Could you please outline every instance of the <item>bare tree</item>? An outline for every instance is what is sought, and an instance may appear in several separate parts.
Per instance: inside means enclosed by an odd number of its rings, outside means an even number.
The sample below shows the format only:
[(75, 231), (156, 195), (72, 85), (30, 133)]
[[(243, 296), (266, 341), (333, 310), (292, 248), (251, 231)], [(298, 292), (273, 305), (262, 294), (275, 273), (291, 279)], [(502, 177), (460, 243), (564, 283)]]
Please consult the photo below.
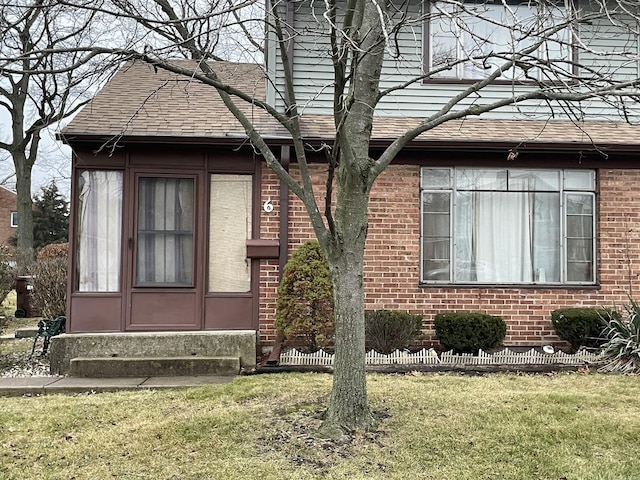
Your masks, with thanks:
[[(87, 56), (108, 52), (124, 58), (135, 58), (212, 86), (240, 122), (254, 147), (262, 154), (267, 164), (304, 204), (317, 237), (327, 256), (335, 285), (336, 349), (333, 388), (323, 428), (326, 434), (336, 436), (376, 424), (367, 401), (365, 368), (363, 266), (369, 197), (373, 183), (402, 149), (418, 136), (446, 122), (498, 111), (544, 119), (561, 116), (577, 123), (589, 115), (591, 101), (629, 121), (636, 120), (630, 107), (638, 100), (637, 2), (628, 0), (557, 1), (553, 0), (467, 2), (463, 0), (410, 1), (356, 0), (314, 2), (274, 0), (262, 14), (269, 40), (276, 45), (275, 69), (279, 72), (274, 103), (269, 103), (222, 81), (216, 72), (214, 38), (218, 38), (221, 20), (237, 27), (236, 34), (246, 34), (253, 18), (243, 17), (239, 7), (257, 8), (254, 1), (239, 5), (179, 0), (150, 0), (144, 9), (134, 8), (130, 2), (101, 3), (101, 11), (131, 19), (145, 32), (154, 32), (158, 41), (148, 48), (106, 45), (86, 51)], [(393, 104), (395, 97), (432, 81), (452, 83), (448, 97), (417, 110), (414, 123), (373, 157), (370, 138), (377, 113)], [(333, 117), (335, 143), (326, 147), (328, 163), (326, 189), (327, 200), (323, 206), (316, 203), (301, 120), (307, 111), (324, 111)], [(239, 106), (247, 102), (263, 110), (289, 132), (301, 180), (292, 177)], [(331, 67), (329, 78), (314, 79), (315, 90), (294, 74), (292, 53), (296, 44), (318, 63)], [(199, 70), (187, 70), (170, 62), (170, 54), (179, 50), (197, 62)], [(421, 52), (423, 28), (431, 38), (430, 46)], [(255, 37), (239, 43), (250, 50), (260, 43)]]
[(40, 152), (43, 131), (72, 115), (90, 99), (90, 93), (86, 90), (95, 87), (105, 69), (96, 67), (95, 62), (77, 63), (78, 49), (92, 45), (99, 38), (96, 32), (105, 27), (94, 21), (97, 13), (71, 9), (51, 0), (0, 2), (0, 36), (3, 40), (0, 46), (0, 112), (9, 115), (10, 131), (0, 137), (0, 148), (10, 154), (15, 171), (18, 202), (17, 209), (19, 221), (17, 235), (18, 263), (21, 268), (26, 266), (33, 258), (33, 224), (31, 190), (32, 170)]

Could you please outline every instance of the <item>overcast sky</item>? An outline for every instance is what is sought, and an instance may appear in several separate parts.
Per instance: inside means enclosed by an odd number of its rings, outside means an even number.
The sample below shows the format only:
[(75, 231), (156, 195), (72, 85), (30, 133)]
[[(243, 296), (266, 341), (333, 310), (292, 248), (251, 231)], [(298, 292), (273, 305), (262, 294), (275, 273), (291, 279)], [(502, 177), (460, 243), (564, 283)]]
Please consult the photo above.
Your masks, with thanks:
[[(39, 156), (33, 169), (32, 186), (32, 194), (39, 193), (42, 186), (47, 186), (53, 179), (62, 193), (69, 199), (71, 154), (71, 149), (55, 139), (55, 128), (43, 132), (39, 150)], [(15, 180), (13, 163), (8, 153), (0, 149), (0, 182), (7, 188), (15, 189)], [(10, 119), (5, 110), (0, 109), (0, 139), (7, 142), (10, 138)]]

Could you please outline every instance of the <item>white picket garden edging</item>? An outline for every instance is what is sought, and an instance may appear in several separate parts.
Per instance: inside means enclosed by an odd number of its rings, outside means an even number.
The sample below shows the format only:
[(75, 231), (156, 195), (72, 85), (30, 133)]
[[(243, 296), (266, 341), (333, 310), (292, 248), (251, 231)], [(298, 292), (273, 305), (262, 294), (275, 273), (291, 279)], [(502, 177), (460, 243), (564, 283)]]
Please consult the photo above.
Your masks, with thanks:
[[(451, 351), (445, 352), (440, 355), (433, 349), (423, 349), (415, 353), (404, 350), (397, 350), (389, 354), (382, 354), (372, 350), (366, 353), (366, 365), (511, 365), (548, 365), (552, 364), (565, 365), (580, 365), (597, 361), (599, 357), (598, 353), (581, 350), (573, 354), (568, 354), (558, 350), (553, 353), (544, 353), (533, 348), (525, 352), (516, 352), (507, 348), (494, 353), (487, 353), (481, 350), (478, 355), (468, 354), (455, 354)], [(303, 353), (294, 348), (283, 352), (280, 357), (280, 365), (287, 366), (332, 366), (334, 355), (322, 350), (309, 354)]]

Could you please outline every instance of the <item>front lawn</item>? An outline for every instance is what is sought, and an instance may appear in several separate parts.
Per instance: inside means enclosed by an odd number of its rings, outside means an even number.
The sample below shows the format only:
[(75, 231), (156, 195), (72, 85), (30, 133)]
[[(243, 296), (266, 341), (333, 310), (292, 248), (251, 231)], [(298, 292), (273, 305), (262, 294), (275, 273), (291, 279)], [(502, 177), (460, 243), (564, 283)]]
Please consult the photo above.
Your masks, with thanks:
[(184, 390), (25, 398), (0, 398), (0, 465), (3, 479), (104, 479), (108, 478), (191, 479), (309, 479), (328, 478), (361, 479), (568, 479), (621, 479), (640, 478), (637, 444), (640, 439), (640, 383), (638, 377), (574, 373), (553, 375), (496, 374), (471, 377), (451, 374), (429, 375), (369, 375), (370, 403), (382, 419), (379, 431), (357, 436), (349, 445), (314, 437), (318, 414), (329, 395), (331, 376), (323, 374), (283, 374), (240, 377), (230, 384)]

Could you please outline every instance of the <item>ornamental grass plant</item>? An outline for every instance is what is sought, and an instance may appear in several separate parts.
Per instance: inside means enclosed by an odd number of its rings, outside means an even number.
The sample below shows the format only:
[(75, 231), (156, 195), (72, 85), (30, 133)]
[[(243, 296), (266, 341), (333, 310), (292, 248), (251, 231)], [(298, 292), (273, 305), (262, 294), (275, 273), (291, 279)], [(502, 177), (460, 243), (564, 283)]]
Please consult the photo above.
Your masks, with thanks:
[(602, 346), (602, 354), (604, 365), (600, 370), (604, 372), (631, 373), (640, 373), (640, 305), (636, 300), (630, 299), (630, 304), (624, 306), (624, 316), (608, 315), (603, 321), (604, 328), (601, 334), (605, 342)]
[(381, 309), (382, 310), (368, 311), (365, 312), (365, 334), (367, 347), (383, 354), (389, 354), (398, 349), (406, 349), (421, 333), (423, 315), (413, 314), (404, 311)]

